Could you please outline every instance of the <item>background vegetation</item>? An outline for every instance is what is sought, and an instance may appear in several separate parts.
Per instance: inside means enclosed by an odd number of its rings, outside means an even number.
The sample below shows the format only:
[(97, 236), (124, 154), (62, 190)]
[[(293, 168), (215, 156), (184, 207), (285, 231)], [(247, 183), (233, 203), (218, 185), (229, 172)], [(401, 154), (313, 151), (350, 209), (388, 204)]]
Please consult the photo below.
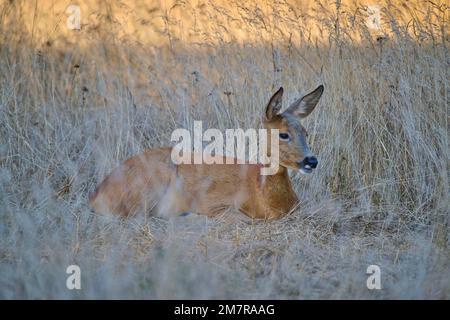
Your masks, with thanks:
[[(68, 30), (66, 22), (68, 1), (0, 1), (0, 298), (283, 298), (450, 298), (449, 224), (449, 156), (448, 119), (450, 84), (449, 28), (449, 3), (445, 1), (380, 1), (381, 23), (377, 29), (367, 25), (372, 3), (357, 1), (160, 1), (148, 6), (146, 1), (77, 1), (81, 9), (81, 30)], [(147, 148), (168, 145), (173, 128), (190, 127), (194, 120), (202, 120), (206, 128), (257, 127), (262, 110), (271, 94), (282, 85), (285, 89), (285, 105), (322, 83), (326, 88), (318, 107), (306, 121), (310, 146), (319, 158), (319, 168), (310, 176), (290, 173), (303, 205), (291, 215), (273, 223), (256, 223), (233, 211), (213, 219), (195, 215), (164, 220), (142, 216), (128, 220), (93, 214), (87, 206), (87, 195), (108, 172), (126, 158)], [(82, 290), (67, 290), (65, 268), (73, 263), (82, 267)], [(382, 267), (382, 290), (367, 290), (365, 269), (373, 263)]]

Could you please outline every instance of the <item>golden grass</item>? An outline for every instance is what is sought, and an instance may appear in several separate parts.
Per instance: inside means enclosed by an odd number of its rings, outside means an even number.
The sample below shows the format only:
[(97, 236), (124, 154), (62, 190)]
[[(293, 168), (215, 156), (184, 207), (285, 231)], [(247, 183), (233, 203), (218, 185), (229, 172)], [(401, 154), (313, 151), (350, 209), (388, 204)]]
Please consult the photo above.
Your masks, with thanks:
[[(450, 269), (448, 245), (449, 181), (448, 108), (450, 87), (448, 2), (395, 1), (382, 3), (383, 28), (374, 32), (365, 26), (367, 8), (360, 2), (283, 2), (276, 6), (267, 1), (258, 11), (253, 3), (238, 6), (210, 1), (202, 3), (188, 2), (169, 11), (167, 1), (153, 11), (139, 2), (130, 11), (113, 1), (106, 8), (110, 19), (93, 2), (79, 1), (83, 12), (96, 21), (85, 20), (81, 31), (75, 34), (63, 29), (63, 8), (48, 9), (45, 1), (33, 7), (33, 1), (2, 1), (0, 11), (0, 298), (439, 298), (450, 298)], [(282, 220), (266, 224), (247, 221), (234, 211), (214, 219), (197, 216), (164, 220), (143, 216), (126, 220), (92, 214), (87, 205), (87, 194), (118, 162), (146, 148), (167, 145), (173, 128), (189, 127), (194, 120), (204, 120), (204, 126), (220, 128), (255, 127), (269, 96), (281, 85), (285, 88), (285, 104), (321, 83), (325, 84), (325, 92), (316, 110), (306, 122), (310, 146), (319, 158), (319, 170), (307, 177), (292, 173), (295, 188), (303, 202), (298, 211)], [(365, 270), (369, 264), (381, 265), (383, 290), (367, 291)], [(82, 271), (82, 291), (66, 290), (66, 266), (78, 263)], [(138, 28), (131, 12), (145, 19), (157, 15), (167, 27), (141, 23)], [(117, 16), (128, 24), (115, 27), (107, 21)]]

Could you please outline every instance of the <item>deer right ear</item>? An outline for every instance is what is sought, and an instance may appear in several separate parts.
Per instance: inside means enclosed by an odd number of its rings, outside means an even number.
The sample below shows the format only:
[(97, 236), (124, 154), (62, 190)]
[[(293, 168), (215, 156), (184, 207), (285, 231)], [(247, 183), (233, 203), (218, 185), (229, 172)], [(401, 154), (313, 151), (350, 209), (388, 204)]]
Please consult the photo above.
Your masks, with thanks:
[(273, 119), (273, 117), (277, 115), (281, 109), (282, 105), (283, 88), (281, 86), (280, 88), (271, 98), (266, 108), (265, 115), (267, 120), (269, 121)]
[(286, 111), (287, 112), (295, 115), (301, 118), (305, 118), (313, 111), (322, 95), (324, 89), (323, 85), (320, 85), (312, 92), (299, 99), (292, 104)]

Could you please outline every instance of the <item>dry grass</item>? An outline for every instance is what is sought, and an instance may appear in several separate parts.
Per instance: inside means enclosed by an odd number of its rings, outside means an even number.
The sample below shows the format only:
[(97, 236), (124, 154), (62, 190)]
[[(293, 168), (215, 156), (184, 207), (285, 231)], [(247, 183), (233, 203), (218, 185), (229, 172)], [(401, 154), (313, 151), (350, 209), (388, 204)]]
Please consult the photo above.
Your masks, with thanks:
[[(170, 28), (160, 32), (170, 40), (167, 45), (156, 46), (115, 38), (104, 31), (108, 26), (76, 36), (85, 40), (62, 46), (57, 34), (27, 31), (30, 18), (18, 9), (20, 2), (3, 1), (0, 8), (0, 298), (402, 298), (450, 298), (449, 225), (449, 160), (448, 117), (450, 85), (450, 65), (448, 23), (449, 7), (438, 1), (424, 5), (398, 1), (383, 8), (383, 34), (387, 39), (376, 38), (364, 25), (364, 6), (347, 3), (336, 10), (335, 2), (315, 2), (311, 14), (292, 19), (288, 3), (281, 3), (276, 14), (242, 9), (231, 19), (225, 9), (209, 1), (201, 8), (221, 19), (241, 20), (242, 29), (212, 28), (198, 31), (204, 41), (175, 40)], [(170, 133), (177, 127), (189, 127), (193, 120), (204, 120), (204, 126), (220, 128), (255, 127), (268, 97), (283, 84), (288, 102), (321, 83), (325, 84), (325, 92), (317, 109), (306, 122), (311, 147), (318, 156), (320, 167), (313, 175), (302, 176), (292, 171), (293, 184), (303, 202), (299, 210), (279, 221), (265, 224), (245, 220), (235, 211), (214, 219), (194, 215), (163, 220), (144, 216), (127, 220), (93, 214), (87, 206), (87, 193), (120, 161), (146, 148), (170, 144)], [(66, 290), (66, 269), (69, 264), (78, 264), (82, 271), (82, 291)], [(382, 291), (366, 289), (366, 267), (377, 263), (382, 269)], [(318, 27), (322, 30), (307, 38), (307, 31)], [(265, 34), (251, 33), (266, 25)], [(232, 36), (239, 32), (242, 39), (234, 41)], [(169, 13), (162, 21), (171, 22)], [(254, 37), (247, 42), (246, 32)]]

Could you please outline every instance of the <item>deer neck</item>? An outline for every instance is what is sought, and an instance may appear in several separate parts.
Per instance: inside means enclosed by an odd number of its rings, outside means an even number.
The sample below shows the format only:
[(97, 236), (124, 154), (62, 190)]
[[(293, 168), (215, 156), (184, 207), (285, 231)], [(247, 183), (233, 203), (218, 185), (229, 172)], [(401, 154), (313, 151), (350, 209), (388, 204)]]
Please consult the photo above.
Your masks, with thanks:
[(285, 213), (298, 203), (298, 199), (293, 189), (288, 172), (287, 168), (280, 165), (276, 174), (264, 176), (260, 175), (260, 184), (259, 182), (260, 193), (264, 201), (268, 207), (275, 209), (279, 209)]

